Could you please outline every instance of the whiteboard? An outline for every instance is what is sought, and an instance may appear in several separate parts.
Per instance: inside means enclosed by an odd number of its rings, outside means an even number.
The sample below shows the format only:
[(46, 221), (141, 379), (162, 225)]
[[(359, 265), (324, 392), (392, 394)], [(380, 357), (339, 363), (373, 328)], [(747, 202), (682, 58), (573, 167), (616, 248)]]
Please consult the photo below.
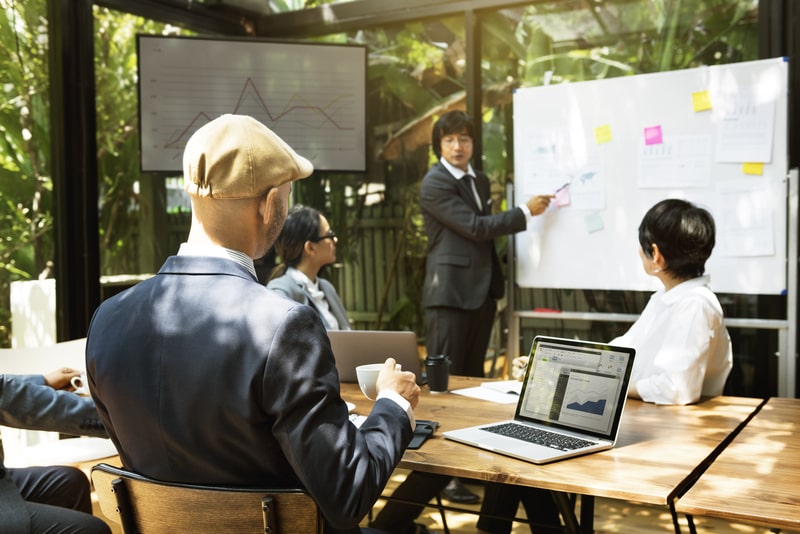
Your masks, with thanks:
[(683, 198), (707, 208), (714, 216), (717, 228), (716, 246), (706, 266), (714, 292), (746, 294), (783, 294), (787, 285), (787, 62), (783, 57), (756, 61), (602, 80), (518, 89), (514, 95), (515, 202), (522, 202), (533, 194), (551, 194), (568, 183), (544, 214), (533, 219), (527, 231), (515, 235), (515, 282), (522, 287), (568, 288), (651, 291), (661, 287), (657, 279), (645, 275), (639, 257), (638, 226), (645, 212), (658, 201), (668, 197)]

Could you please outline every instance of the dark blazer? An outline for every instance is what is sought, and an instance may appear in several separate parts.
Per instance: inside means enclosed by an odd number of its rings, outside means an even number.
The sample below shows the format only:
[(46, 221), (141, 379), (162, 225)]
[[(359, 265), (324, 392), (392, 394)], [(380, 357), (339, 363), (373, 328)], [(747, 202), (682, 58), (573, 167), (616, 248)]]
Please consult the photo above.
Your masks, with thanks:
[[(294, 301), (299, 303), (308, 305), (316, 309), (314, 302), (305, 285), (300, 283), (287, 273), (268, 282), (267, 287), (280, 293)], [(346, 330), (352, 329), (344, 306), (339, 296), (334, 287), (328, 280), (318, 277), (319, 288), (323, 293), (330, 307), (330, 310), (336, 319), (339, 325), (339, 329)]]
[(380, 399), (359, 429), (349, 421), (347, 407), (340, 395), (339, 380), (328, 338), (318, 313), (311, 308), (291, 301), (265, 287), (241, 265), (224, 258), (188, 256), (170, 256), (157, 275), (101, 303), (92, 320), (87, 338), (87, 372), (91, 391), (100, 414), (127, 468), (157, 479), (178, 482), (270, 486), (280, 487), (302, 485), (313, 496), (329, 523), (338, 528), (354, 527), (371, 509), (413, 435), (406, 412), (390, 399)]
[(450, 307), (469, 310), (479, 308), (489, 294), (496, 299), (504, 295), (504, 279), (494, 243), (495, 238), (525, 230), (526, 218), (522, 210), (518, 207), (496, 214), (491, 213), (490, 185), (485, 173), (477, 172), (476, 185), (482, 204), (481, 208), (477, 207), (469, 182), (465, 179), (458, 180), (438, 161), (423, 177), (420, 192), (420, 203), (428, 240), (425, 278), (423, 288), (423, 307)]
[[(85, 435), (101, 437), (107, 436), (91, 399), (65, 391), (58, 391), (46, 385), (42, 375), (0, 375), (0, 425), (32, 430), (55, 431), (73, 435)], [(6, 478), (6, 469), (0, 457), (0, 519), (0, 530), (8, 529), (15, 532), (27, 532), (30, 527), (28, 511), (18, 489), (11, 480)]]

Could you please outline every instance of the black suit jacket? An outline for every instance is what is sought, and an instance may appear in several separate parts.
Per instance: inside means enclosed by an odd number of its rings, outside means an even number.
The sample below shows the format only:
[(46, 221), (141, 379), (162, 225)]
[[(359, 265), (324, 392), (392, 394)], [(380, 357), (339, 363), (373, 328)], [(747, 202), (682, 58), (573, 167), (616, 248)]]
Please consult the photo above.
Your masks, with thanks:
[(490, 185), (485, 173), (478, 172), (475, 181), (482, 204), (480, 208), (476, 205), (470, 184), (466, 179), (457, 180), (440, 162), (432, 166), (423, 179), (420, 191), (420, 203), (428, 240), (426, 272), (423, 288), (423, 307), (450, 307), (469, 310), (478, 308), (485, 301), (487, 294), (496, 299), (502, 297), (504, 290), (504, 281), (494, 242), (495, 238), (525, 230), (526, 226), (525, 213), (518, 207), (496, 214), (491, 213)]
[(347, 407), (340, 395), (339, 380), (327, 334), (317, 312), (267, 289), (241, 265), (225, 258), (171, 256), (157, 275), (103, 302), (94, 315), (87, 338), (87, 374), (99, 413), (127, 468), (157, 479), (192, 483), (306, 487), (331, 525), (340, 528), (354, 527), (373, 505), (398, 462), (413, 434), (406, 411), (389, 399), (380, 399), (359, 429), (349, 421)]

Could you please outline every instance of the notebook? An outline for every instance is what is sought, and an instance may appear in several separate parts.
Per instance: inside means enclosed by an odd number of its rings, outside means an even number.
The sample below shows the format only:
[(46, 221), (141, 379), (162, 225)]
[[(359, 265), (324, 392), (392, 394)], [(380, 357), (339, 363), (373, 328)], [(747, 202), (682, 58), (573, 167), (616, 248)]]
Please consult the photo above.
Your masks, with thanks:
[(402, 367), (403, 371), (413, 371), (416, 375), (418, 384), (422, 383), (421, 365), (416, 334), (411, 331), (348, 330), (329, 330), (328, 334), (335, 359), (338, 373), (341, 382), (358, 382), (355, 370), (357, 366), (365, 364), (382, 363), (389, 357), (393, 357)]
[[(586, 341), (537, 336), (533, 342), (514, 419), (443, 432), (445, 438), (535, 463), (540, 464), (612, 448), (616, 441), (627, 394), (635, 353), (634, 349)], [(546, 435), (541, 444), (531, 442), (524, 434), (542, 434)]]

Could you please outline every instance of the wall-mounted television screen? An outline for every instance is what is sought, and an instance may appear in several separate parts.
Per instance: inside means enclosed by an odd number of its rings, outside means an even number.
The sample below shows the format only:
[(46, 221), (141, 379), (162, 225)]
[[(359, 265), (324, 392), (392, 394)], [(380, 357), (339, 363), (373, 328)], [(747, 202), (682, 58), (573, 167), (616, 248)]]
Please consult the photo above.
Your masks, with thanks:
[(299, 153), (312, 161), (317, 171), (361, 172), (366, 170), (366, 75), (367, 53), (365, 46), (277, 42), (251, 39), (210, 38), (138, 35), (138, 49), (141, 170), (145, 172), (181, 172), (183, 147), (194, 131), (217, 116), (228, 113), (250, 115), (272, 129)]

